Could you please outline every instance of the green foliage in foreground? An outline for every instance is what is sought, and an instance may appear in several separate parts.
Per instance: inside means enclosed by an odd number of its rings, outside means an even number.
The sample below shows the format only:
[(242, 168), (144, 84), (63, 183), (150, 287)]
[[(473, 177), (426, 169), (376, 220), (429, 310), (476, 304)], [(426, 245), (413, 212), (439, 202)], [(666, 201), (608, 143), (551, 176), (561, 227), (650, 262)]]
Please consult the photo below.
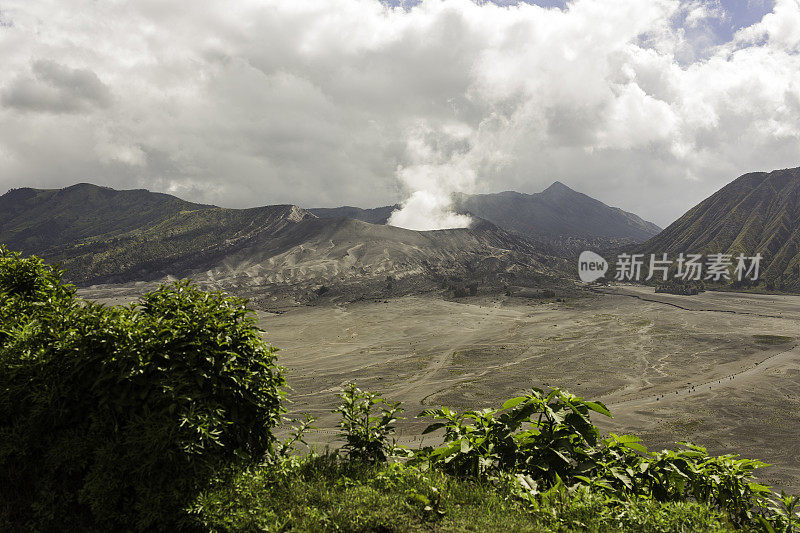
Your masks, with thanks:
[(0, 529), (34, 529), (67, 531), (172, 529), (186, 524), (184, 509), (217, 470), (237, 462), (257, 462), (274, 447), (272, 429), (280, 419), (283, 378), (275, 363), (274, 350), (264, 343), (244, 302), (218, 293), (204, 292), (186, 282), (166, 286), (143, 297), (139, 306), (110, 308), (77, 300), (74, 289), (61, 283), (61, 272), (34, 257), (23, 258), (0, 247)]
[(532, 497), (558, 486), (587, 486), (610, 497), (637, 496), (660, 502), (683, 502), (691, 500), (705, 503), (727, 514), (733, 523), (744, 526), (753, 522), (756, 510), (766, 504), (765, 496), (770, 494), (769, 488), (754, 482), (753, 472), (765, 464), (733, 455), (711, 457), (704, 448), (686, 443), (684, 450), (649, 453), (638, 437), (611, 435), (603, 440), (588, 416), (590, 412), (611, 416), (603, 404), (586, 400), (559, 389), (547, 393), (535, 387), (530, 394), (507, 401), (501, 409), (456, 413), (446, 409), (429, 410), (421, 413), (443, 421), (431, 424), (424, 432), (444, 428), (445, 445), (438, 449), (421, 450), (416, 456), (454, 475), (490, 480), (503, 475), (514, 475), (526, 488), (525, 494)]
[[(800, 527), (799, 500), (795, 497), (768, 498), (769, 489), (753, 482), (752, 473), (762, 463), (729, 455), (712, 457), (702, 447), (686, 444), (683, 450), (649, 453), (636, 437), (612, 435), (604, 440), (589, 419), (590, 411), (610, 416), (605, 406), (556, 389), (548, 393), (534, 388), (531, 394), (510, 400), (500, 409), (457, 413), (444, 408), (421, 413), (439, 419), (425, 431), (445, 430), (443, 447), (404, 451), (388, 440), (400, 406), (349, 384), (340, 396), (344, 403), (334, 411), (342, 414), (341, 437), (347, 444), (349, 454), (275, 458), (256, 468), (230, 476), (200, 497), (193, 510), (205, 528), (214, 531), (423, 531), (607, 531), (611, 530), (664, 532), (753, 530), (771, 532), (793, 532)], [(386, 464), (379, 459), (392, 454), (411, 460)]]
[(613, 499), (585, 487), (562, 491), (533, 509), (515, 496), (514, 486), (509, 483), (491, 483), (459, 478), (441, 472), (398, 463), (386, 464), (344, 460), (334, 455), (323, 455), (266, 465), (241, 472), (200, 496), (193, 510), (205, 528), (211, 531), (375, 531), (394, 532), (417, 531), (518, 531), (522, 532), (575, 531), (601, 532), (617, 530), (652, 532), (717, 532), (734, 530), (722, 514), (705, 505), (689, 502), (658, 503), (646, 498)]
[(428, 448), (415, 452), (415, 463), (428, 464), (454, 476), (489, 481), (511, 480), (516, 496), (535, 509), (561, 495), (583, 489), (613, 501), (643, 499), (660, 504), (698, 502), (725, 515), (730, 523), (742, 529), (758, 528), (768, 531), (800, 531), (800, 499), (794, 496), (775, 498), (770, 488), (755, 482), (753, 472), (766, 464), (734, 455), (710, 456), (705, 448), (689, 443), (680, 443), (685, 449), (650, 453), (637, 437), (611, 435), (604, 439), (590, 420), (590, 412), (612, 416), (601, 402), (592, 402), (558, 389), (548, 392), (534, 388), (530, 394), (508, 400), (500, 409), (457, 413), (447, 409), (426, 410), (421, 415), (441, 420), (430, 425), (423, 433), (444, 429), (444, 445), (438, 449)]

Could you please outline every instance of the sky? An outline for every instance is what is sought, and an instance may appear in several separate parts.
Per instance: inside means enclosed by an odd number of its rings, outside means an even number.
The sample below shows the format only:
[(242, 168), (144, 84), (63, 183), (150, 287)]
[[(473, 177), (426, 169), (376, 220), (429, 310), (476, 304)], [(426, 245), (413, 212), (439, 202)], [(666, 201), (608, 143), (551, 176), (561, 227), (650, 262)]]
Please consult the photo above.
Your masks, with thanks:
[(121, 189), (142, 188), (174, 194), (184, 199), (234, 208), (292, 202), (304, 207), (373, 206), (402, 202), (404, 209), (393, 217), (394, 224), (419, 229), (460, 226), (466, 221), (448, 211), (451, 193), (538, 192), (556, 181), (664, 226), (742, 173), (800, 166), (800, 0), (555, 0), (526, 2), (457, 0), (259, 0), (184, 2), (165, 0), (0, 0), (0, 192), (17, 187), (57, 188), (85, 181)]

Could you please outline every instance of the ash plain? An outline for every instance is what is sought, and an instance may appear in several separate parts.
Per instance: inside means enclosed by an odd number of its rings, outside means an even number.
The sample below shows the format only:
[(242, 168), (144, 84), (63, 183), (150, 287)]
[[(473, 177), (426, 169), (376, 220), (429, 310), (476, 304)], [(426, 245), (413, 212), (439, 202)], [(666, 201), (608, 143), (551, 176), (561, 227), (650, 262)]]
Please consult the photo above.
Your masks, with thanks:
[[(504, 400), (524, 393), (531, 387), (561, 387), (581, 396), (605, 402), (615, 418), (593, 417), (602, 432), (638, 434), (651, 451), (676, 446), (677, 441), (689, 441), (708, 447), (713, 454), (735, 453), (773, 465), (758, 472), (761, 481), (787, 491), (800, 493), (800, 296), (710, 292), (694, 296), (655, 294), (650, 287), (614, 285), (592, 290), (568, 290), (565, 298), (527, 298), (494, 293), (454, 299), (435, 293), (344, 302), (331, 302), (285, 307), (279, 312), (255, 308), (266, 340), (280, 349), (279, 363), (287, 369), (289, 417), (306, 412), (316, 417), (317, 430), (307, 436), (314, 448), (337, 447), (336, 393), (349, 381), (402, 403), (405, 418), (397, 424), (398, 443), (412, 447), (437, 444), (441, 437), (435, 433), (419, 437), (428, 420), (415, 418), (423, 409), (445, 405), (459, 410), (501, 406)], [(80, 290), (81, 297), (113, 304), (133, 301), (148, 285), (118, 287), (109, 285)]]

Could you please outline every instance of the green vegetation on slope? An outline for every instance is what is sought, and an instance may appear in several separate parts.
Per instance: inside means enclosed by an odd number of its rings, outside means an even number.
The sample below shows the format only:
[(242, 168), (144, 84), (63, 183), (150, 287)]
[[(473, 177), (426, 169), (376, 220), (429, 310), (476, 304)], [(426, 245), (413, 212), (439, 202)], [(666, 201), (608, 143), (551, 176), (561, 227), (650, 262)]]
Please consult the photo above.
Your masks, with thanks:
[[(760, 280), (761, 289), (800, 291), (800, 168), (773, 171), (769, 173), (752, 173), (741, 176), (696, 206), (640, 248), (639, 252), (656, 254), (669, 253), (672, 260), (680, 253), (693, 253), (704, 254), (721, 253), (736, 256), (740, 254), (750, 257), (760, 253), (763, 257)], [(735, 288), (748, 288), (749, 284), (734, 284)]]
[[(500, 409), (457, 413), (443, 408), (422, 413), (440, 420), (424, 431), (445, 430), (443, 447), (412, 450), (398, 448), (390, 438), (400, 405), (350, 386), (341, 393), (342, 405), (338, 408), (346, 454), (275, 457), (256, 468), (228, 476), (200, 496), (192, 510), (206, 528), (215, 531), (424, 531), (477, 531), (506, 529), (516, 531), (731, 531), (735, 530), (794, 531), (800, 524), (800, 499), (786, 496), (770, 502), (768, 489), (752, 482), (751, 473), (760, 463), (730, 455), (712, 458), (702, 447), (687, 445), (684, 450), (649, 453), (634, 436), (613, 436), (600, 440), (596, 428), (588, 420), (589, 411), (608, 414), (602, 404), (587, 401), (556, 389), (547, 394), (535, 389), (528, 395), (510, 400)], [(385, 463), (388, 455), (405, 456), (403, 462)]]
[(42, 256), (47, 261), (60, 264), (74, 283), (84, 284), (157, 278), (167, 266), (179, 270), (201, 265), (234, 250), (239, 243), (265, 234), (272, 235), (291, 223), (314, 216), (293, 206), (272, 206), (249, 209), (226, 209), (213, 206), (190, 203), (169, 195), (141, 190), (119, 191), (87, 184), (81, 184), (59, 190), (15, 189), (0, 197), (0, 241), (13, 249)]

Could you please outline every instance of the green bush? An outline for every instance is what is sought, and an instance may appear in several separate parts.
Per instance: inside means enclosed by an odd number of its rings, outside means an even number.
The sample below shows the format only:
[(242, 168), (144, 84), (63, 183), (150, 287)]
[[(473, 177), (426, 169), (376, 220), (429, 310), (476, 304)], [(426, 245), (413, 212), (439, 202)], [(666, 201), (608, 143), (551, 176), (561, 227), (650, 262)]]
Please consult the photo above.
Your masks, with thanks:
[[(351, 383), (339, 395), (343, 403), (334, 412), (342, 414), (339, 424), (341, 429), (340, 438), (346, 441), (344, 448), (351, 459), (360, 461), (377, 462), (385, 461), (396, 449), (394, 440), (390, 440), (395, 430), (394, 424), (403, 410), (400, 406), (400, 402), (390, 402), (373, 392), (363, 391)], [(380, 409), (380, 414), (373, 415), (373, 409)]]
[(283, 378), (276, 362), (275, 350), (264, 342), (244, 301), (218, 293), (205, 292), (185, 281), (167, 285), (143, 297), (139, 306), (107, 307), (78, 300), (72, 287), (62, 284), (62, 272), (34, 257), (26, 258), (0, 247), (0, 528), (56, 530), (168, 530), (191, 527), (183, 510), (223, 465), (259, 460), (275, 443), (271, 430), (280, 420)]
[(458, 413), (446, 408), (423, 411), (419, 416), (443, 420), (430, 424), (422, 434), (444, 428), (445, 446), (435, 450), (425, 450), (419, 455), (451, 474), (479, 478), (490, 477), (499, 472), (525, 473), (551, 487), (558, 479), (572, 475), (576, 464), (583, 463), (589, 458), (588, 453), (599, 441), (599, 431), (590, 421), (589, 410), (610, 416), (604, 405), (598, 402), (591, 402), (557, 389), (548, 394), (539, 389), (533, 389), (530, 395), (509, 400), (498, 410), (469, 411)]
[(725, 514), (730, 523), (743, 528), (764, 524), (780, 532), (800, 525), (800, 499), (785, 495), (776, 500), (768, 487), (755, 482), (754, 471), (766, 464), (734, 455), (710, 456), (705, 448), (689, 443), (680, 443), (685, 449), (649, 452), (636, 436), (611, 434), (602, 440), (598, 430), (590, 421), (590, 412), (611, 416), (603, 404), (586, 400), (559, 389), (548, 392), (534, 388), (530, 394), (509, 400), (499, 409), (458, 413), (445, 408), (422, 411), (421, 415), (440, 420), (429, 425), (423, 433), (444, 429), (444, 445), (436, 449), (428, 448), (418, 451), (415, 462), (430, 465), (455, 476), (493, 482), (510, 480), (515, 496), (535, 509), (557, 497), (581, 488), (617, 501), (634, 498), (666, 504), (672, 502), (697, 502), (715, 511)]

